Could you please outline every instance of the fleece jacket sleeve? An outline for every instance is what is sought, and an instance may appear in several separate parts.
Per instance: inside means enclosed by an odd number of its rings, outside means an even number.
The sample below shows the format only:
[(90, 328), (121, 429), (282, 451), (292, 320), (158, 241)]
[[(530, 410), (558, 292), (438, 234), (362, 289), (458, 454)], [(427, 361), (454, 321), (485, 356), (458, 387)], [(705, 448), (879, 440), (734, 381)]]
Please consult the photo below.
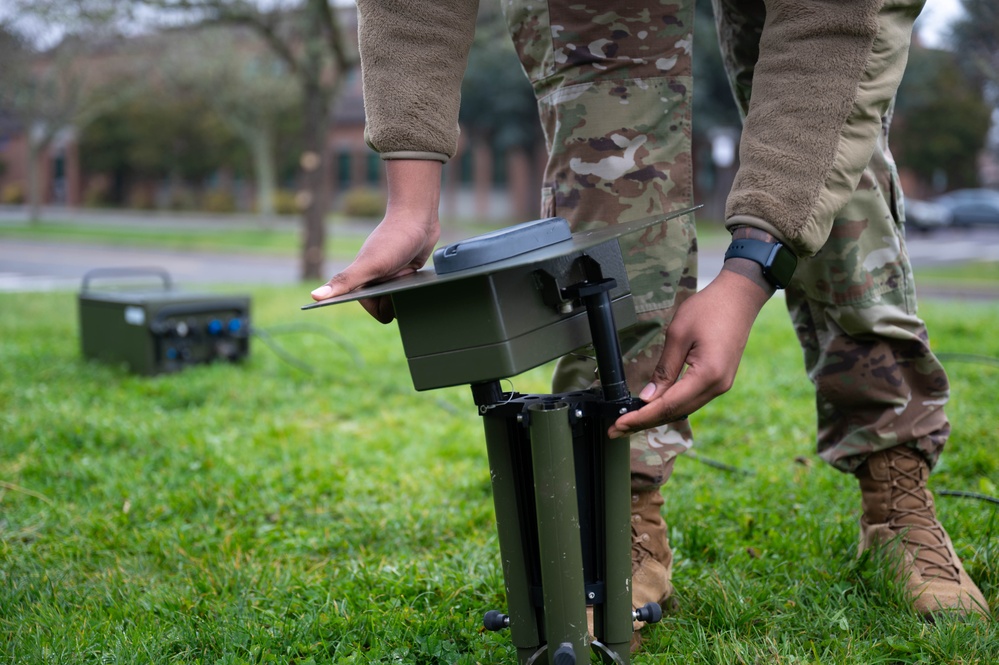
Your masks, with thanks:
[(478, 1), (474, 0), (358, 0), (359, 45), (366, 119), (365, 140), (385, 159), (435, 159), (445, 162), (456, 153), (461, 83), (474, 33)]
[(728, 227), (745, 224), (762, 228), (783, 239), (799, 256), (812, 256), (823, 246), (830, 233), (834, 216), (847, 203), (872, 155), (882, 128), (882, 116), (887, 112), (905, 67), (913, 23), (923, 3), (913, 0), (770, 0), (753, 79), (752, 91), (740, 149), (740, 166), (725, 208)]

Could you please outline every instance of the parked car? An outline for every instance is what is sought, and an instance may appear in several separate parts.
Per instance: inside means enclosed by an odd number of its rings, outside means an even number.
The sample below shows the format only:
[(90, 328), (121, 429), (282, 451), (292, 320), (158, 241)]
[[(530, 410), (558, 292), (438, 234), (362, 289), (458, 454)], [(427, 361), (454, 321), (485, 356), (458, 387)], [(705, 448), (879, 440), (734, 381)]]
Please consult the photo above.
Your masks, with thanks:
[(920, 232), (929, 232), (936, 229), (948, 226), (952, 223), (952, 215), (949, 209), (940, 204), (910, 198), (906, 198), (904, 203), (906, 222), (906, 226)]
[(952, 225), (957, 226), (984, 225), (999, 225), (999, 191), (988, 189), (963, 189), (944, 194), (935, 199), (935, 203), (943, 206), (951, 212), (953, 218)]

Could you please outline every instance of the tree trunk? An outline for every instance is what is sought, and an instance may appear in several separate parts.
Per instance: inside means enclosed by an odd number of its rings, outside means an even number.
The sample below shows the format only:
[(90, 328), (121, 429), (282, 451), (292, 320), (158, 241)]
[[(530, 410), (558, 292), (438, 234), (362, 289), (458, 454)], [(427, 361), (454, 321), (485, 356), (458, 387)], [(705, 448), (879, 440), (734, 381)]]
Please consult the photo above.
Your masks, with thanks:
[(41, 157), (46, 145), (29, 139), (28, 144), (27, 161), (28, 206), (30, 223), (34, 225), (40, 222), (42, 207), (41, 179), (39, 171), (41, 164)]
[(305, 124), (304, 151), (301, 160), (303, 172), (303, 189), (299, 198), (303, 214), (302, 281), (314, 281), (323, 279), (324, 261), (326, 193), (322, 175), (326, 172), (324, 163), (327, 158), (325, 149), (327, 105), (325, 92), (317, 81), (306, 85), (304, 90)]

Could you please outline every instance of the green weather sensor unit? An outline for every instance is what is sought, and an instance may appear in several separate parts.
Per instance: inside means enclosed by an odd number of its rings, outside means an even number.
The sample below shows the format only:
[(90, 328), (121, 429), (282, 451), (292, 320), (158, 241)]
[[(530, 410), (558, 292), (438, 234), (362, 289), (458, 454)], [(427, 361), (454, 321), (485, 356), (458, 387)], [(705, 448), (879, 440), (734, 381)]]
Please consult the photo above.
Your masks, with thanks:
[[(391, 297), (414, 386), (418, 391), (469, 383), (485, 430), (508, 608), (486, 612), (482, 625), (488, 630), (508, 630), (520, 664), (583, 665), (594, 652), (606, 663), (629, 664), (633, 621), (660, 621), (662, 608), (652, 602), (634, 611), (631, 605), (630, 448), (627, 439), (611, 441), (605, 434), (616, 418), (643, 405), (627, 391), (617, 331), (637, 321), (618, 238), (692, 212), (688, 211), (573, 234), (562, 217), (538, 220), (445, 246), (434, 253), (434, 267), (304, 307), (308, 310), (369, 297)], [(499, 381), (591, 344), (598, 368), (599, 387), (570, 393), (531, 395), (502, 391)], [(593, 608), (593, 635), (587, 629), (587, 607)]]

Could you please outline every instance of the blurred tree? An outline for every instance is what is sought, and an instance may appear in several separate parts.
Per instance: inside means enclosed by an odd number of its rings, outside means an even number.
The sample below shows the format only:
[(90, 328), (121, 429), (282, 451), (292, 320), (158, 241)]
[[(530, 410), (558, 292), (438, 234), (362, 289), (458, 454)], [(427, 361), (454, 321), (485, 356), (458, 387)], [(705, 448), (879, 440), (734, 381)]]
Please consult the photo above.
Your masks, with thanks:
[(339, 15), (329, 0), (9, 0), (42, 20), (51, 30), (67, 24), (86, 22), (105, 25), (126, 32), (209, 24), (243, 25), (257, 34), (286, 66), (290, 77), (299, 87), (303, 120), (303, 148), (300, 158), (302, 189), (298, 198), (303, 214), (301, 274), (304, 281), (322, 278), (325, 249), (325, 214), (327, 205), (328, 157), (325, 147), (330, 111), (349, 73), (356, 65), (357, 59), (354, 47), (341, 28)]
[(169, 205), (183, 207), (183, 194), (181, 185), (202, 182), (223, 167), (238, 173), (246, 158), (239, 141), (206, 102), (198, 96), (181, 94), (152, 85), (141, 94), (135, 95), (128, 103), (100, 114), (80, 137), (81, 164), (85, 171), (109, 174), (111, 191), (106, 194), (110, 203), (134, 203), (127, 198), (135, 186), (157, 180), (168, 180), (171, 184)]
[(700, 138), (706, 138), (712, 129), (719, 127), (741, 127), (741, 120), (724, 67), (718, 42), (711, 0), (696, 0), (695, 9), (693, 66), (693, 75), (695, 80), (693, 102), (694, 134)]
[(968, 72), (981, 87), (986, 99), (992, 108), (993, 122), (993, 136), (989, 148), (995, 161), (999, 163), (999, 4), (994, 0), (962, 0), (964, 15), (956, 20), (952, 25), (948, 42), (952, 50), (961, 55), (959, 63), (964, 71)]
[[(698, 218), (704, 220), (721, 220), (724, 216), (724, 206), (737, 166), (738, 139), (742, 124), (724, 66), (718, 40), (711, 0), (697, 0), (695, 5), (693, 65), (692, 139), (695, 197), (696, 202), (705, 206)], [(715, 144), (729, 149), (731, 160), (727, 163), (716, 163)]]
[(952, 49), (961, 56), (959, 62), (962, 68), (979, 83), (990, 88), (991, 102), (999, 105), (999, 4), (994, 0), (961, 0), (964, 14), (951, 25), (947, 41)]
[[(153, 9), (160, 20), (172, 20), (187, 23), (210, 23), (242, 25), (256, 32), (284, 64), (300, 90), (303, 113), (303, 150), (300, 161), (303, 185), (299, 200), (303, 215), (303, 242), (301, 260), (301, 276), (303, 280), (321, 280), (325, 253), (325, 215), (328, 203), (328, 154), (326, 140), (330, 111), (350, 70), (355, 67), (357, 60), (353, 47), (341, 29), (339, 16), (328, 0), (292, 0), (262, 3), (251, 0), (135, 0), (128, 4)], [(108, 3), (114, 0), (93, 0)]]
[(534, 148), (542, 137), (537, 107), (532, 87), (524, 74), (507, 32), (502, 15), (498, 11), (483, 16), (478, 25), (461, 91), (460, 123), (487, 138), (496, 150), (504, 150), (513, 147)]
[(979, 86), (962, 74), (956, 53), (914, 47), (910, 52), (909, 62), (898, 92), (895, 117), (891, 132), (891, 145), (899, 166), (909, 169), (927, 182), (939, 182), (945, 175), (947, 188), (976, 186), (978, 182), (976, 163), (978, 154), (984, 146), (989, 127), (990, 108), (984, 103)]
[(252, 35), (241, 34), (231, 27), (221, 28), (216, 27), (176, 36), (159, 68), (168, 88), (202, 99), (233, 132), (245, 143), (251, 154), (256, 187), (258, 215), (268, 216), (274, 213), (274, 197), (277, 187), (277, 171), (275, 163), (275, 138), (282, 119), (300, 110), (300, 89), (292, 78), (287, 77), (287, 65), (265, 48), (260, 49)]
[[(495, 3), (483, 3), (461, 90), (460, 123), (478, 140), (487, 142), (495, 154), (503, 155), (512, 150), (522, 150), (528, 156), (527, 163), (532, 166), (538, 163), (537, 153), (545, 147), (535, 98), (532, 87), (524, 73), (510, 39), (504, 17)], [(537, 189), (525, 193), (531, 200), (518, 202), (518, 212), (537, 210)], [(532, 174), (531, 181), (540, 183), (541, 174)]]
[(40, 161), (60, 135), (77, 132), (104, 110), (119, 104), (130, 93), (127, 85), (108, 86), (107, 70), (98, 73), (83, 64), (81, 55), (94, 53), (100, 48), (106, 48), (106, 44), (87, 34), (64, 35), (56, 46), (41, 52), (36, 45), (41, 41), (37, 35), (27, 34), (27, 29), (4, 26), (0, 32), (0, 107), (18, 121), (27, 137), (27, 183), (30, 220), (36, 224), (40, 218), (42, 203)]

